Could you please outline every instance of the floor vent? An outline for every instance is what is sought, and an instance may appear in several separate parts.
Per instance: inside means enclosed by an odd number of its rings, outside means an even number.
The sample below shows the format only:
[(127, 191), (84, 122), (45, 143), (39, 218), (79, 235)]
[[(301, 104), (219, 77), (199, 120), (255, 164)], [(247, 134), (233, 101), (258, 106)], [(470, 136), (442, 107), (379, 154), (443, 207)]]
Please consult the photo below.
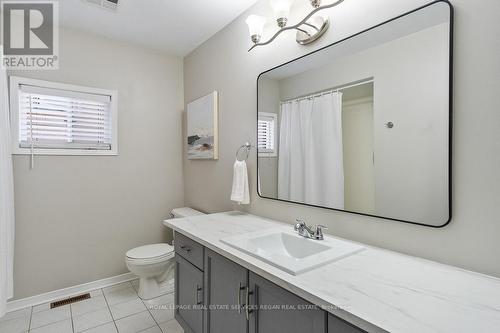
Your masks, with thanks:
[(87, 294), (84, 294), (76, 296), (66, 299), (58, 301), (53, 302), (49, 305), (51, 309), (63, 306), (81, 301), (88, 299), (90, 299), (90, 293), (85, 293)]

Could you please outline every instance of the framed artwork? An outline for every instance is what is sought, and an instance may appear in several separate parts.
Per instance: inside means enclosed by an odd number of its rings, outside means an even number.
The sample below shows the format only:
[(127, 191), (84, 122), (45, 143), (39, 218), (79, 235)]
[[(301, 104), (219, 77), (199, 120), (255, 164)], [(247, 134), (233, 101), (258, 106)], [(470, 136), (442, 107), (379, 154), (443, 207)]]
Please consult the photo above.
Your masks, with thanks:
[(199, 159), (207, 159), (218, 160), (218, 91), (212, 92), (187, 104), (187, 153), (188, 159), (194, 160)]

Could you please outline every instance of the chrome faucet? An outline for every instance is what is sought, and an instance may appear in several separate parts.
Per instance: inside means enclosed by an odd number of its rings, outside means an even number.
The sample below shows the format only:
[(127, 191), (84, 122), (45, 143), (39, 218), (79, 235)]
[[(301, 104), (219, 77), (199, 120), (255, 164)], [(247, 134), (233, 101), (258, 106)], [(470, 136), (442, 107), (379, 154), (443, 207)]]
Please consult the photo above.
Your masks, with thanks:
[(297, 218), (295, 222), (296, 222), (294, 229), (299, 235), (309, 239), (322, 240), (324, 239), (323, 233), (323, 229), (327, 229), (327, 227), (323, 225), (317, 225), (315, 230), (308, 226), (307, 225), (304, 219)]

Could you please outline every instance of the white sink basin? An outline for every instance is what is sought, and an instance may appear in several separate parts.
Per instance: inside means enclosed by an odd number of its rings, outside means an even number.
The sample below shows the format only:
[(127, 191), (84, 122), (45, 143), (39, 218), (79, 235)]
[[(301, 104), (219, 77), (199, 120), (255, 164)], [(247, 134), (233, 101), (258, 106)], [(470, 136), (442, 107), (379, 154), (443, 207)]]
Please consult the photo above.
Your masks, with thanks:
[(308, 239), (298, 235), (292, 231), (289, 232), (281, 230), (268, 229), (236, 236), (229, 237), (221, 239), (222, 242), (270, 264), (293, 275), (299, 274), (356, 253), (364, 249), (364, 247), (352, 242), (341, 240), (326, 236), (324, 240), (316, 240)]

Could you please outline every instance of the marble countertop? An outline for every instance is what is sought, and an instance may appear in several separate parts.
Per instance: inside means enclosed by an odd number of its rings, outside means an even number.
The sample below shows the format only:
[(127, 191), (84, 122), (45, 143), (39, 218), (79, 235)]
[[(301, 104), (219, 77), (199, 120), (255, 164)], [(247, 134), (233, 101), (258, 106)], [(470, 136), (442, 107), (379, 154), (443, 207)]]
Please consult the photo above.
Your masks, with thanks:
[(423, 259), (365, 245), (366, 249), (361, 252), (296, 276), (291, 275), (271, 265), (220, 242), (221, 238), (264, 229), (278, 228), (291, 229), (292, 225), (240, 212), (226, 212), (164, 221), (165, 225), (185, 235), (312, 303), (324, 307), (328, 311), (369, 332), (448, 332), (452, 333), (467, 332), (500, 332), (500, 279)]

